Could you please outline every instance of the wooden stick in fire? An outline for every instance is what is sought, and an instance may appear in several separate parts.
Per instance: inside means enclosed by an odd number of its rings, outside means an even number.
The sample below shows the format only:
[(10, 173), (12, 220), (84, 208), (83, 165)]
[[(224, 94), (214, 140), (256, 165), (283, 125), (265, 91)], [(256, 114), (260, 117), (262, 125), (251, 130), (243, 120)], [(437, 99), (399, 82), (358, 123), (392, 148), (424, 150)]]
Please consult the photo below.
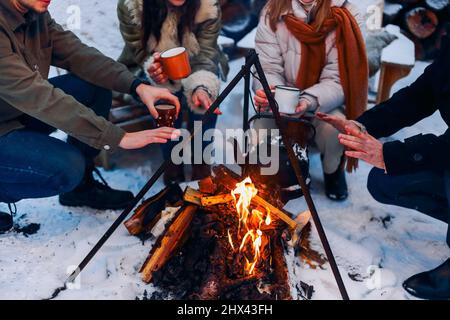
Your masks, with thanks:
[(156, 271), (160, 270), (176, 251), (176, 250), (181, 244), (181, 240), (187, 231), (193, 219), (198, 207), (194, 205), (188, 205), (181, 208), (174, 221), (168, 228), (165, 233), (154, 246), (147, 260), (143, 265), (140, 271), (142, 274), (142, 278), (144, 282), (149, 283), (153, 280), (153, 275)]
[[(270, 212), (286, 223), (289, 227), (292, 234), (292, 241), (294, 246), (296, 246), (300, 237), (299, 237), (302, 230), (306, 223), (303, 223), (304, 221), (308, 221), (311, 216), (308, 210), (298, 216), (301, 221), (302, 219), (302, 223), (297, 222), (291, 218), (289, 214), (283, 210), (278, 208), (259, 196), (257, 194), (251, 201), (255, 203), (270, 210)], [(239, 176), (234, 172), (224, 166), (219, 166), (212, 169), (220, 181), (221, 184), (227, 188), (230, 192), (235, 189), (236, 185), (239, 181)]]
[(234, 200), (234, 198), (231, 193), (223, 194), (212, 196), (207, 196), (202, 192), (187, 186), (183, 197), (185, 201), (196, 205), (204, 207), (208, 207), (216, 205), (230, 202)]

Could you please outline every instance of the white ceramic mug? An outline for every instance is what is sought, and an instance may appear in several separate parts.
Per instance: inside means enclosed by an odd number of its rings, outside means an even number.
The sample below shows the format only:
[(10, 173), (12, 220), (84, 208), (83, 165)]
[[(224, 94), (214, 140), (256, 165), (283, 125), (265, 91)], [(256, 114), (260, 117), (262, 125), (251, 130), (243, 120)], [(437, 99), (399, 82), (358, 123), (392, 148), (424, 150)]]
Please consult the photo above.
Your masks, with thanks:
[(301, 94), (301, 90), (294, 87), (284, 86), (276, 86), (275, 93), (275, 99), (278, 104), (280, 113), (290, 114), (294, 114), (299, 103), (300, 96)]

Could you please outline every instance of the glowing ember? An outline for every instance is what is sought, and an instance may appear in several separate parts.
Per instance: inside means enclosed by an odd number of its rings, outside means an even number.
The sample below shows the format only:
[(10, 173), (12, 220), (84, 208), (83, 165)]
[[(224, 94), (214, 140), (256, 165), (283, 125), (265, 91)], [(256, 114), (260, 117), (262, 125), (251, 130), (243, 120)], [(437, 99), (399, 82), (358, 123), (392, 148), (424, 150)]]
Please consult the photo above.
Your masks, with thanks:
[[(272, 221), (269, 210), (265, 208), (266, 214), (256, 209), (250, 210), (251, 200), (257, 195), (258, 191), (252, 182), (251, 178), (248, 177), (241, 182), (236, 184), (236, 188), (231, 193), (235, 201), (237, 212), (239, 216), (239, 222), (237, 238), (242, 239), (238, 250), (246, 255), (246, 264), (245, 271), (250, 275), (254, 274), (254, 272), (261, 255), (263, 243), (263, 237), (265, 236), (261, 230), (262, 224), (270, 225)], [(228, 230), (228, 239), (231, 247), (235, 252), (235, 248), (230, 230)], [(252, 257), (252, 260), (251, 260), (247, 257)]]

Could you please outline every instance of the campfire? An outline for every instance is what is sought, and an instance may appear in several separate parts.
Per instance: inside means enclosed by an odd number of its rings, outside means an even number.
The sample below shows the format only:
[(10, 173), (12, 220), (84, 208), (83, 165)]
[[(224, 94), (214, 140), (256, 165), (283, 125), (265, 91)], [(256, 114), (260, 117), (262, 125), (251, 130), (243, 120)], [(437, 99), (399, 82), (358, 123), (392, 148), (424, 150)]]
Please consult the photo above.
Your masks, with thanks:
[[(140, 270), (144, 282), (151, 283), (159, 289), (148, 298), (155, 299), (249, 299), (253, 300), (266, 299), (292, 299), (288, 268), (285, 259), (285, 249), (288, 242), (308, 262), (314, 260), (320, 263), (325, 262), (320, 255), (309, 249), (306, 230), (310, 215), (306, 212), (293, 219), (291, 214), (281, 209), (285, 205), (279, 201), (279, 190), (258, 183), (258, 178), (248, 177), (242, 178), (224, 166), (214, 168), (214, 175), (200, 181), (198, 190), (188, 187), (183, 193), (178, 185), (167, 188), (157, 195), (143, 202), (136, 210), (134, 214), (125, 224), (130, 233), (145, 240), (159, 234), (148, 257)], [(312, 288), (301, 282), (305, 296), (309, 298), (312, 293)]]
[[(263, 115), (249, 119), (250, 83), (254, 67), (267, 96), (274, 120), (280, 130), (280, 160), (290, 173), (267, 179), (254, 176), (253, 165), (246, 161), (243, 171), (250, 177), (241, 177), (223, 166), (215, 168), (213, 176), (200, 181), (198, 191), (188, 187), (183, 193), (179, 185), (173, 185), (141, 203), (132, 217), (124, 223), (130, 234), (140, 237), (144, 241), (149, 238), (156, 238), (151, 250), (140, 271), (144, 281), (157, 287), (150, 297), (144, 293), (144, 298), (157, 299), (165, 298), (186, 299), (292, 299), (291, 292), (297, 292), (297, 298), (311, 298), (312, 287), (300, 281), (297, 276), (291, 281), (285, 258), (286, 244), (290, 245), (300, 257), (313, 268), (328, 261), (343, 299), (348, 300), (348, 295), (307, 184), (309, 162), (300, 159), (308, 141), (312, 139), (315, 133), (310, 119), (282, 118), (256, 53), (253, 49), (247, 56), (245, 64), (212, 104), (203, 117), (203, 123), (216, 111), (241, 80), (245, 79), (244, 94), (244, 130), (248, 129), (251, 121)], [(51, 298), (55, 297), (77, 278), (118, 227), (129, 215), (168, 168), (171, 160), (165, 160), (138, 193), (133, 201), (119, 216), (67, 279), (62, 287), (56, 289)], [(290, 198), (304, 196), (309, 211), (299, 214), (293, 221), (293, 215), (281, 209)], [(310, 219), (312, 217), (327, 258), (311, 249), (309, 245)], [(197, 133), (194, 129), (186, 143), (190, 143)], [(291, 291), (291, 284), (297, 289)], [(291, 189), (299, 186), (299, 190)], [(300, 287), (303, 292), (299, 296)]]

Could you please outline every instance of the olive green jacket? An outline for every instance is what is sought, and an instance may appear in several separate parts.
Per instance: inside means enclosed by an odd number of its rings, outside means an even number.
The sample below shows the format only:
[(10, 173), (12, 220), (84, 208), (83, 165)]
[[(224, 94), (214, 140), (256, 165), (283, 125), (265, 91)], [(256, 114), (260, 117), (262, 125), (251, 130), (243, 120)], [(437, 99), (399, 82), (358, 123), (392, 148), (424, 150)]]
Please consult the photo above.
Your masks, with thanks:
[(135, 77), (126, 67), (105, 56), (96, 49), (86, 46), (71, 31), (65, 31), (51, 17), (49, 13), (39, 14), (31, 12), (24, 16), (14, 9), (8, 0), (0, 0), (0, 136), (23, 127), (19, 120), (22, 115), (26, 114), (64, 131), (68, 134), (97, 149), (114, 150), (118, 145), (123, 137), (125, 132), (76, 101), (74, 98), (55, 88), (47, 80), (51, 65), (67, 70), (84, 80), (105, 88), (125, 93), (129, 93)]
[(161, 28), (161, 41), (156, 41), (155, 36), (151, 35), (146, 47), (142, 43), (141, 28), (143, 4), (143, 0), (118, 0), (118, 15), (121, 33), (125, 42), (125, 46), (119, 60), (137, 75), (143, 71), (147, 73), (148, 68), (153, 62), (152, 54), (180, 46), (185, 47), (189, 53), (192, 73), (188, 78), (181, 81), (173, 81), (163, 86), (174, 92), (183, 91), (189, 104), (191, 100), (192, 92), (199, 87), (206, 88), (214, 98), (218, 96), (220, 89), (220, 78), (225, 79), (229, 70), (227, 56), (220, 50), (217, 42), (221, 27), (221, 11), (217, 0), (201, 0), (199, 9), (195, 18), (195, 29), (191, 32), (185, 31), (180, 42), (177, 30), (178, 20), (177, 12), (170, 11)]

